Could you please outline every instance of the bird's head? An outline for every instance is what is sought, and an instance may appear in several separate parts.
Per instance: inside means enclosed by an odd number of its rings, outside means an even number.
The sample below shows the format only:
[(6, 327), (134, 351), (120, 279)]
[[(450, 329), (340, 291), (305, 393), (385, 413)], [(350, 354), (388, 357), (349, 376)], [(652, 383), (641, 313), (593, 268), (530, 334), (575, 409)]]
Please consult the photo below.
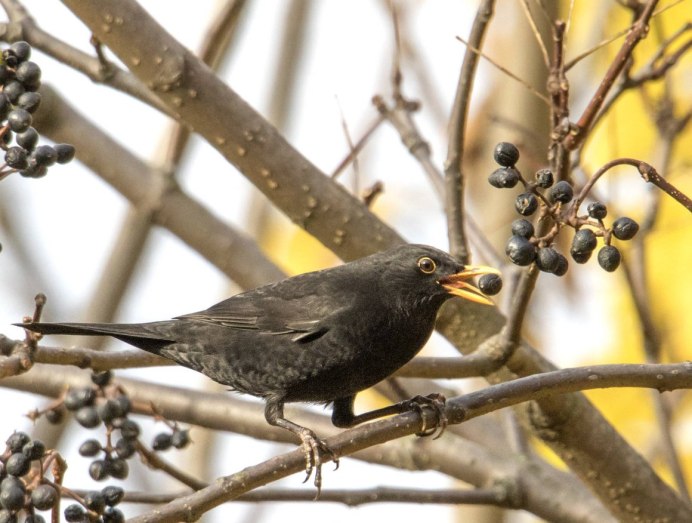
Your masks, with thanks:
[(448, 254), (436, 248), (424, 245), (408, 244), (375, 255), (371, 258), (382, 264), (381, 278), (380, 282), (389, 295), (401, 297), (402, 302), (433, 303), (439, 305), (450, 297), (457, 296), (478, 303), (492, 305), (492, 301), (471, 282), (474, 277), (486, 274), (499, 274), (498, 269), (482, 266), (464, 266)]

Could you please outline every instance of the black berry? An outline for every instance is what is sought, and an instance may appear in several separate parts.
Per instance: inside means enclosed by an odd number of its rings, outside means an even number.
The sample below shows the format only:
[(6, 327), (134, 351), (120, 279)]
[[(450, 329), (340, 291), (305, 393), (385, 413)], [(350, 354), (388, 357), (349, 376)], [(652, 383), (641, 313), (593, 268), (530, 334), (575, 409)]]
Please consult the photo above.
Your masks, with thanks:
[(103, 449), (99, 441), (95, 439), (88, 439), (83, 442), (80, 446), (78, 451), (81, 456), (86, 457), (94, 457)]
[(103, 523), (124, 523), (125, 518), (122, 512), (118, 509), (110, 507), (107, 507), (102, 515)]
[[(91, 375), (91, 379), (94, 384), (100, 387), (105, 386), (109, 384), (112, 378), (112, 373), (109, 369), (105, 371), (97, 372), (93, 372)], [(61, 161), (61, 150), (64, 146), (72, 148), (72, 153), (74, 153), (74, 147), (67, 144), (58, 144), (54, 147), (58, 155), (58, 163), (66, 163), (65, 161)]]
[(524, 216), (529, 216), (535, 212), (538, 207), (538, 199), (534, 194), (530, 193), (523, 193), (518, 195), (515, 201), (515, 208), (518, 213)]
[[(499, 293), (502, 287), (502, 280), (500, 276), (495, 274), (485, 274), (479, 278), (478, 283), (478, 287), (484, 294), (489, 295), (495, 295)], [(177, 448), (181, 448), (180, 446), (176, 445), (174, 440), (174, 445)], [(177, 433), (179, 432), (174, 433), (174, 438)], [(187, 430), (183, 432), (187, 434)]]
[(135, 445), (133, 440), (123, 439), (125, 438), (119, 438), (115, 445), (115, 452), (119, 458), (126, 459), (130, 457), (135, 453), (136, 449)]
[(23, 447), (22, 452), (25, 456), (31, 460), (41, 459), (45, 454), (46, 450), (45, 444), (39, 440), (28, 441)]
[(567, 203), (571, 201), (573, 197), (573, 189), (570, 183), (564, 180), (563, 180), (558, 182), (551, 188), (550, 193), (550, 198), (552, 202), (556, 202)]
[(172, 445), (172, 439), (171, 434), (163, 432), (165, 433), (160, 433), (155, 436), (152, 444), (152, 448), (157, 451), (163, 451), (169, 449)]
[(539, 269), (544, 272), (553, 273), (557, 270), (560, 263), (560, 255), (553, 247), (545, 247), (540, 249), (539, 247), (536, 258), (536, 264)]
[(6, 478), (2, 483), (2, 488), (0, 488), (0, 505), (4, 508), (10, 511), (15, 511), (20, 509), (24, 506), (25, 500), (25, 488), (22, 482), (18, 480), (18, 483), (8, 484)]
[(583, 264), (589, 260), (591, 256), (593, 251), (578, 251), (573, 248), (570, 249), (570, 254), (576, 263)]
[(114, 506), (120, 503), (124, 496), (124, 491), (121, 487), (110, 485), (103, 488), (101, 492), (104, 498), (106, 505), (110, 506)]
[(35, 147), (38, 142), (39, 136), (38, 132), (32, 127), (30, 127), (22, 133), (16, 135), (16, 143), (20, 146), (28, 151), (32, 151)]
[(30, 162), (32, 158), (38, 166), (50, 166), (56, 163), (57, 159), (57, 153), (54, 148), (48, 145), (41, 145), (36, 147), (30, 156)]
[(568, 269), (568, 262), (565, 256), (559, 253), (558, 254), (558, 263), (557, 268), (552, 272), (557, 276), (561, 276), (565, 275)]
[(18, 66), (15, 73), (17, 80), (28, 86), (33, 87), (40, 83), (41, 72), (40, 68), (36, 63), (29, 61), (25, 61)]
[(505, 251), (510, 260), (517, 265), (524, 266), (531, 264), (534, 260), (536, 255), (536, 248), (524, 237), (516, 235), (513, 235), (507, 243)]
[(45, 412), (45, 416), (47, 421), (52, 424), (58, 424), (62, 422), (64, 418), (64, 412), (65, 412), (64, 408), (58, 407), (59, 408), (52, 409)]
[(31, 460), (21, 452), (14, 453), (8, 458), (5, 465), (5, 469), (8, 474), (14, 476), (22, 476), (29, 472), (31, 465)]
[(105, 499), (103, 495), (100, 491), (89, 491), (84, 496), (84, 503), (87, 508), (97, 513), (101, 513), (105, 509), (106, 505)]
[(21, 147), (16, 146), (8, 148), (8, 149), (5, 155), (5, 161), (8, 166), (14, 169), (25, 169), (28, 165), (28, 156), (26, 150)]
[(536, 184), (538, 187), (546, 189), (551, 187), (554, 183), (554, 175), (550, 169), (545, 168), (538, 171), (535, 173)]
[(77, 504), (71, 504), (65, 508), (64, 512), (65, 520), (70, 523), (82, 522), (86, 520), (86, 514), (85, 510), (81, 505)]
[(89, 473), (90, 477), (96, 481), (100, 481), (108, 477), (108, 468), (106, 460), (95, 460), (90, 464), (89, 469)]
[(139, 425), (135, 422), (126, 418), (119, 427), (123, 438), (131, 440), (135, 439), (139, 436), (140, 432)]
[(12, 44), (9, 48), (20, 63), (21, 62), (28, 60), (31, 54), (31, 46), (25, 41), (17, 41)]
[(114, 419), (122, 416), (122, 411), (118, 402), (112, 399), (108, 399), (102, 404), (98, 408), (98, 412), (100, 417), (105, 423), (109, 423)]
[(98, 426), (101, 421), (97, 411), (93, 406), (86, 406), (79, 409), (75, 414), (75, 418), (77, 422), (81, 425), (86, 428), (94, 428)]
[(512, 222), (511, 229), (512, 234), (524, 237), (528, 239), (534, 235), (534, 227), (531, 222), (525, 219), (518, 219)]
[(572, 246), (573, 251), (582, 253), (591, 252), (597, 247), (597, 238), (591, 229), (583, 228), (577, 231), (573, 239)]
[(20, 108), (16, 108), (9, 112), (7, 117), (7, 121), (9, 126), (12, 131), (17, 133), (21, 133), (25, 131), (30, 127), (32, 122), (32, 118), (30, 113), (24, 109)]
[[(172, 443), (175, 448), (180, 449), (184, 448), (190, 443), (189, 430), (182, 430), (178, 429), (173, 432), (172, 439)], [(502, 283), (500, 277), (498, 276), (497, 277), (500, 281), (500, 289)], [(480, 280), (483, 280), (483, 275), (479, 280), (479, 284), (481, 283)], [(500, 291), (493, 293), (485, 293), (488, 294), (495, 294)], [(485, 275), (488, 276), (496, 276), (494, 275)], [(488, 282), (486, 285), (490, 284)]]
[(491, 174), (488, 179), (490, 184), (497, 188), (512, 188), (519, 182), (520, 178), (519, 172), (515, 169), (511, 167), (499, 168)]
[(58, 499), (57, 492), (53, 486), (47, 484), (43, 484), (35, 487), (31, 494), (31, 502), (34, 507), (39, 510), (48, 510), (54, 506)]
[(516, 146), (511, 143), (505, 142), (499, 142), (494, 150), (494, 160), (500, 165), (504, 167), (511, 167), (516, 164), (520, 156), (519, 151)]
[(25, 92), (19, 96), (17, 101), (17, 105), (31, 113), (35, 112), (38, 108), (40, 104), (41, 100), (41, 95), (37, 92)]
[(597, 201), (588, 204), (587, 211), (590, 217), (599, 220), (601, 220), (605, 218), (607, 214), (607, 210), (606, 206), (602, 203)]
[(81, 388), (69, 389), (65, 398), (64, 404), (67, 409), (73, 411), (92, 404), (95, 398), (95, 393), (93, 389), (89, 387)]
[(6, 444), (9, 450), (14, 453), (16, 452), (20, 452), (22, 449), (31, 439), (27, 433), (21, 432), (15, 432), (6, 440)]
[(599, 250), (597, 258), (600, 266), (605, 270), (609, 272), (615, 271), (618, 267), (621, 261), (621, 255), (618, 249), (611, 245), (605, 245)]
[(629, 240), (633, 238), (639, 230), (639, 226), (637, 222), (627, 217), (621, 217), (616, 220), (613, 224), (612, 232), (615, 237), (620, 240)]
[(112, 459), (106, 462), (107, 466), (108, 474), (117, 479), (126, 479), (129, 473), (129, 467), (127, 463), (124, 459)]
[(3, 92), (5, 96), (12, 104), (16, 104), (20, 96), (26, 92), (25, 86), (20, 82), (16, 80), (13, 80), (4, 85)]

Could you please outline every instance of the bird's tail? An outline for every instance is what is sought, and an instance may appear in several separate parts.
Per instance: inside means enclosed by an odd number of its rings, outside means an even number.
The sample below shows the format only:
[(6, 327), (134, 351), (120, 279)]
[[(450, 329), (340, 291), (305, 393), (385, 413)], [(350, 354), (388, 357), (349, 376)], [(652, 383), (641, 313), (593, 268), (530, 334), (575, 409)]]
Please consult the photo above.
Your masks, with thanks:
[(110, 336), (134, 346), (157, 354), (161, 348), (174, 342), (174, 339), (166, 337), (160, 328), (170, 322), (156, 322), (148, 324), (120, 324), (98, 323), (19, 323), (15, 325), (37, 333), (46, 334), (97, 336)]

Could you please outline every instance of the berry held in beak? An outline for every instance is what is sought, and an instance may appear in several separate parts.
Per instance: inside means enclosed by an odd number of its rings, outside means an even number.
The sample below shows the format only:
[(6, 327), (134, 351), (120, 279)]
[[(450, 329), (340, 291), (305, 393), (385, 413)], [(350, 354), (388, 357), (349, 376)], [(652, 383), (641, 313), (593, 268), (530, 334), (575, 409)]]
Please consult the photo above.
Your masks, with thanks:
[(458, 273), (442, 278), (438, 282), (448, 293), (480, 304), (493, 305), (493, 302), (479, 289), (468, 281), (475, 277), (489, 274), (500, 275), (500, 272), (495, 268), (484, 266), (468, 266)]

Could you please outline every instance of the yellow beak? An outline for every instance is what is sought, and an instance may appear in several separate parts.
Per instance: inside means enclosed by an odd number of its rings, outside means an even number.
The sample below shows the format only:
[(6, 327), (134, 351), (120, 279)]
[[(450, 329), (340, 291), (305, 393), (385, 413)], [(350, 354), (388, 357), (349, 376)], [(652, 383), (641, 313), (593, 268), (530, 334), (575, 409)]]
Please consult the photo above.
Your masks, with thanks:
[(438, 282), (448, 293), (477, 303), (489, 305), (495, 305), (492, 301), (475, 286), (467, 281), (474, 277), (487, 274), (495, 274), (500, 275), (500, 272), (495, 268), (484, 266), (468, 266), (458, 273), (442, 278)]

